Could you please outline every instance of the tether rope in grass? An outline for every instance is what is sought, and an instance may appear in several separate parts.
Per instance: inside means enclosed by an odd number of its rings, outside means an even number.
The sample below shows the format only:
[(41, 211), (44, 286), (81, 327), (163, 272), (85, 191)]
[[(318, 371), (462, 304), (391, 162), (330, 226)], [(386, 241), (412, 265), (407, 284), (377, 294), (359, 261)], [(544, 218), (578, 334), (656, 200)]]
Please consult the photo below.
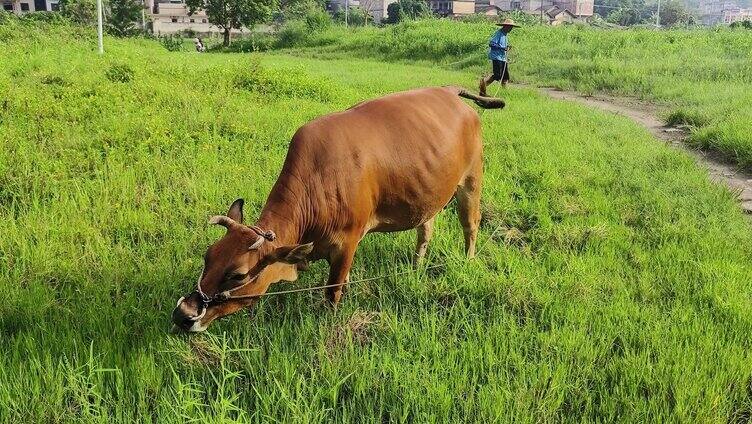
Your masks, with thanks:
[[(327, 288), (338, 287), (365, 282), (374, 281), (391, 277), (397, 277), (414, 273), (420, 270), (417, 269), (412, 269), (410, 270), (388, 274), (383, 274), (378, 276), (357, 280), (349, 281), (339, 284), (333, 284), (294, 289), (275, 292), (268, 292), (252, 297), (263, 297), (301, 292), (307, 292)], [(489, 242), (493, 239), (497, 232), (503, 228), (504, 224), (500, 223), (494, 230), (489, 237), (477, 250), (476, 255), (480, 255), (480, 254)], [(430, 266), (422, 269), (422, 271), (426, 271), (443, 267), (451, 263), (447, 261), (443, 263)]]

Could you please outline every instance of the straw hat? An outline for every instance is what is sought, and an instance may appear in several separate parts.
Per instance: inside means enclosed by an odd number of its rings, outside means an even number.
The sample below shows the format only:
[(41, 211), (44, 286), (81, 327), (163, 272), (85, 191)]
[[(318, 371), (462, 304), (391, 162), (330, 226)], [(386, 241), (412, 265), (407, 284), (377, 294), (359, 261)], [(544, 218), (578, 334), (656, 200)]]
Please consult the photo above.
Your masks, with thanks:
[(512, 19), (508, 18), (506, 18), (503, 22), (499, 23), (496, 23), (497, 26), (500, 26), (521, 27), (515, 23)]

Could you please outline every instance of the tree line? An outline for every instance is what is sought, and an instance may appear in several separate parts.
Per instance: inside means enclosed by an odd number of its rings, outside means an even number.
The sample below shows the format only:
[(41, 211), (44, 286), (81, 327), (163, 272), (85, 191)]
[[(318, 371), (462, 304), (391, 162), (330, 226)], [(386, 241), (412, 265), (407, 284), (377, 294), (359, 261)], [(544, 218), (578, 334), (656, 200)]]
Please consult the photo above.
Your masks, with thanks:
[[(644, 24), (652, 24), (656, 23), (656, 15), (658, 12), (658, 6), (657, 2), (648, 4), (645, 0), (596, 0), (594, 8), (595, 13), (609, 22), (623, 26), (630, 26)], [(681, 2), (677, 0), (665, 0), (661, 2), (660, 13), (660, 23), (663, 26), (690, 25), (697, 23), (697, 19), (689, 9)]]

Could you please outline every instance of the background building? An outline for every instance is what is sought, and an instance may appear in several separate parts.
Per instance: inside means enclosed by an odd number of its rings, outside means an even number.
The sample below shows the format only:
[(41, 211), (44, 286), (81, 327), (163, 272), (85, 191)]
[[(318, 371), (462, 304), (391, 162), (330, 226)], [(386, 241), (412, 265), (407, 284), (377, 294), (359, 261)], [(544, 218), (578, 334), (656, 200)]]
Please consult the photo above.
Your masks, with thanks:
[(701, 22), (705, 25), (716, 25), (722, 23), (731, 23), (735, 21), (732, 19), (737, 19), (742, 10), (735, 2), (728, 0), (700, 0), (699, 6), (700, 18)]
[(168, 34), (181, 33), (187, 31), (193, 31), (197, 33), (203, 34), (215, 32), (220, 32), (220, 29), (208, 23), (208, 17), (204, 11), (197, 11), (191, 17), (188, 13), (188, 8), (183, 2), (177, 1), (166, 1), (162, 2), (151, 0), (146, 0), (147, 15), (152, 23), (152, 30), (154, 34)]
[(2, 0), (2, 5), (4, 10), (18, 14), (29, 12), (42, 11), (57, 11), (59, 8), (59, 4), (58, 0)]
[(486, 11), (494, 7), (498, 12), (511, 11), (521, 11), (536, 16), (551, 23), (557, 22), (560, 23), (573, 21), (571, 17), (566, 17), (569, 13), (577, 20), (585, 20), (592, 17), (594, 13), (594, 0), (478, 0), (480, 1), (486, 1), (478, 7), (479, 11)]
[(746, 9), (735, 7), (737, 8), (731, 8), (724, 11), (722, 20), (724, 24), (730, 24), (735, 22), (748, 21), (752, 21), (752, 9)]
[(429, 7), (434, 14), (445, 17), (454, 17), (470, 15), (476, 13), (476, 2), (473, 0), (428, 0)]

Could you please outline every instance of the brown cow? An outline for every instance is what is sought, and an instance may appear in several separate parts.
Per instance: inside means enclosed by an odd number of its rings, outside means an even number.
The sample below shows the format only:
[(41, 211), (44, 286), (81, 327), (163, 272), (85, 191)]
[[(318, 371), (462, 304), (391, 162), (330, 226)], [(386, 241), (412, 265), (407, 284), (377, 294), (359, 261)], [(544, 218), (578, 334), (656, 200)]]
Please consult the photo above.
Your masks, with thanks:
[(207, 250), (196, 291), (180, 299), (172, 314), (175, 330), (202, 331), (214, 320), (255, 304), (272, 283), (297, 280), (299, 266), (310, 260), (326, 259), (330, 263), (327, 297), (335, 305), (341, 298), (359, 241), (369, 232), (393, 232), (417, 228), (416, 263), (424, 256), (432, 231), (435, 215), (455, 196), (464, 233), (466, 255), (473, 258), (480, 216), (480, 193), (482, 174), (482, 146), (480, 120), (475, 110), (462, 102), (460, 97), (471, 99), (484, 108), (502, 108), (502, 100), (476, 96), (454, 87), (420, 89), (393, 94), (359, 104), (343, 112), (323, 116), (301, 127), (293, 137), (281, 172), (255, 225), (250, 227), (243, 224), (243, 199), (238, 199), (230, 206), (227, 216), (213, 217), (209, 222), (226, 227), (227, 233)]

